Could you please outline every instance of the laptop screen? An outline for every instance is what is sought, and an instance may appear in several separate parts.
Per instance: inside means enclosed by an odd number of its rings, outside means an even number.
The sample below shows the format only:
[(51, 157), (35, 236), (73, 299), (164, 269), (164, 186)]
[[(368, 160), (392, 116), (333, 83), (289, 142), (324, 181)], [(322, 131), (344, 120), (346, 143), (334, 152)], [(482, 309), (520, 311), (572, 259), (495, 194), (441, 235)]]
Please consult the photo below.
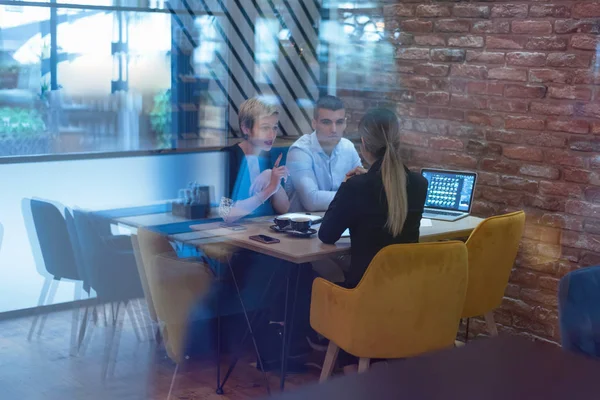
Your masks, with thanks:
[(431, 169), (424, 169), (420, 172), (427, 179), (429, 184), (426, 198), (425, 207), (432, 208), (466, 212), (470, 212), (476, 179), (476, 173), (437, 170)]

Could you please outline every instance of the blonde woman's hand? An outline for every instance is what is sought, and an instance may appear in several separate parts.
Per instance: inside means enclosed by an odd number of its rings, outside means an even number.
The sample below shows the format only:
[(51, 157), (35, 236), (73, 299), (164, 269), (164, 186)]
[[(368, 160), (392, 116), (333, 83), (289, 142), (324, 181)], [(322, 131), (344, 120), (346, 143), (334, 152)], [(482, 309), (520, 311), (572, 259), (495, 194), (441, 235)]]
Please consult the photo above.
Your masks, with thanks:
[(369, 171), (368, 170), (362, 167), (358, 166), (346, 173), (346, 178), (345, 176), (344, 182), (348, 180), (350, 178), (357, 175), (361, 175), (366, 173)]

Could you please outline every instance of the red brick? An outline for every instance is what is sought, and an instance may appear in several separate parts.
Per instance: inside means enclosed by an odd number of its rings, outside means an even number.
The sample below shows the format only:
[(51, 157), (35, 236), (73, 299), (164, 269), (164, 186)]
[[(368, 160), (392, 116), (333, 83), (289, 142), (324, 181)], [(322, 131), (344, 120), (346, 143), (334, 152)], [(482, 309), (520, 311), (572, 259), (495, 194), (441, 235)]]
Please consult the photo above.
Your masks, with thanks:
[(519, 296), (520, 290), (521, 288), (517, 285), (512, 284), (508, 283), (505, 292), (505, 299), (511, 298), (515, 298)]
[(564, 168), (563, 171), (565, 181), (583, 183), (589, 183), (591, 179), (591, 172), (586, 170), (575, 168)]
[(458, 139), (443, 137), (432, 137), (429, 142), (431, 148), (438, 150), (461, 150), (465, 147), (462, 141)]
[(448, 45), (454, 47), (478, 48), (483, 47), (484, 45), (484, 41), (483, 37), (479, 36), (469, 35), (453, 37), (448, 38)]
[(599, 83), (597, 77), (597, 76), (594, 72), (587, 69), (581, 69), (572, 71), (572, 78), (570, 83), (575, 84), (595, 84)]
[(522, 299), (528, 302), (532, 302), (554, 307), (557, 307), (558, 303), (558, 299), (555, 293), (551, 294), (543, 293), (542, 291), (534, 289), (522, 289), (521, 294)]
[(529, 12), (529, 16), (537, 18), (540, 17), (546, 17), (565, 18), (571, 16), (571, 11), (570, 6), (566, 5), (543, 4), (545, 5), (531, 5)]
[(448, 125), (446, 122), (442, 122), (430, 120), (413, 120), (411, 124), (411, 128), (416, 131), (423, 132), (440, 135), (446, 135), (448, 131)]
[(520, 100), (494, 99), (489, 99), (488, 104), (489, 109), (493, 111), (507, 112), (522, 113), (526, 113), (528, 109), (528, 101)]
[(480, 129), (475, 127), (469, 126), (462, 124), (452, 124), (448, 126), (448, 135), (452, 136), (470, 138), (481, 138), (484, 136), (484, 132)]
[(400, 136), (400, 141), (405, 144), (416, 146), (424, 147), (428, 147), (428, 139), (427, 135), (420, 133), (413, 132), (407, 131), (403, 131)]
[(433, 24), (431, 21), (413, 20), (404, 20), (399, 22), (399, 26), (402, 31), (407, 32), (421, 33), (426, 32), (432, 32), (433, 28)]
[(533, 117), (525, 116), (508, 116), (505, 121), (506, 128), (511, 129), (518, 129), (539, 130), (544, 130), (545, 121), (542, 119)]
[(562, 71), (551, 69), (531, 69), (529, 73), (529, 81), (534, 82), (547, 83), (545, 82), (564, 83), (569, 83), (572, 79), (572, 75), (570, 71)]
[(506, 85), (504, 93), (506, 97), (525, 98), (543, 98), (546, 93), (546, 87), (541, 85), (520, 85), (510, 84)]
[(588, 233), (584, 233), (573, 231), (564, 231), (561, 241), (561, 244), (579, 249), (590, 250), (594, 252), (600, 252), (600, 236), (596, 236)]
[(560, 176), (560, 171), (556, 168), (551, 166), (533, 165), (522, 165), (519, 170), (522, 175), (544, 178), (552, 180), (557, 180)]
[(451, 68), (451, 76), (468, 78), (479, 79), (486, 79), (487, 75), (487, 67), (483, 66), (462, 64), (454, 64)]
[(582, 267), (594, 266), (595, 265), (600, 265), (600, 254), (590, 253), (584, 253), (580, 261)]
[(523, 49), (527, 39), (525, 37), (515, 36), (497, 36), (491, 35), (486, 37), (486, 49)]
[(477, 159), (473, 157), (464, 154), (458, 153), (451, 153), (445, 152), (442, 156), (442, 161), (444, 165), (457, 166), (462, 168), (473, 169), (477, 168)]
[(567, 138), (563, 135), (559, 134), (545, 133), (539, 133), (535, 134), (528, 134), (525, 138), (525, 142), (531, 145), (544, 147), (563, 148), (567, 148)]
[(586, 34), (576, 34), (571, 37), (571, 47), (576, 49), (589, 50), (595, 50), (600, 42), (597, 36)]
[(573, 105), (569, 104), (546, 103), (544, 102), (532, 102), (530, 105), (530, 111), (535, 114), (546, 115), (559, 115), (566, 116), (573, 115), (574, 111)]
[(441, 159), (442, 153), (434, 151), (430, 149), (423, 149), (414, 148), (412, 151), (412, 161), (418, 162), (424, 164), (441, 164)]
[(445, 92), (417, 92), (416, 97), (418, 104), (426, 104), (443, 105), (447, 105), (450, 100), (450, 95)]
[(460, 4), (454, 6), (452, 11), (454, 16), (458, 17), (471, 18), (482, 18), (486, 19), (490, 17), (490, 8), (487, 6), (482, 6), (471, 4)]
[(433, 61), (450, 62), (463, 62), (465, 59), (466, 51), (462, 49), (431, 49), (431, 58)]
[(528, 6), (525, 4), (499, 4), (493, 6), (491, 12), (491, 18), (522, 18), (527, 17), (528, 11)]
[(591, 123), (591, 132), (596, 135), (600, 134), (600, 122), (596, 121), (595, 121)]
[(487, 109), (487, 99), (479, 97), (466, 95), (461, 95), (453, 94), (451, 100), (451, 105), (458, 108), (479, 109)]
[[(542, 288), (554, 291), (558, 291), (559, 281), (560, 283), (559, 279), (553, 277), (547, 276), (541, 276), (539, 279), (539, 286)], [(535, 312), (538, 316), (542, 311), (545, 314), (552, 315), (552, 311), (551, 313), (550, 310), (545, 309), (541, 309)], [(542, 319), (547, 320), (548, 317), (543, 316)]]
[(495, 96), (502, 96), (504, 89), (504, 84), (500, 83), (486, 82), (471, 82), (466, 82), (466, 92), (470, 94), (477, 94)]
[(533, 273), (528, 271), (521, 268), (516, 268), (512, 270), (509, 281), (517, 284), (522, 287), (536, 287), (537, 285), (538, 274)]
[(417, 35), (419, 36), (414, 36), (414, 43), (420, 46), (443, 46), (446, 44), (444, 38), (438, 35)]
[(448, 75), (449, 71), (449, 66), (444, 64), (420, 64), (415, 66), (415, 73), (422, 75), (433, 76), (444, 76)]
[(573, 33), (577, 32), (590, 33), (600, 33), (600, 22), (596, 19), (563, 19), (561, 20), (556, 20), (554, 26), (555, 32), (558, 34)]
[(497, 214), (498, 210), (498, 205), (491, 203), (478, 200), (474, 200), (472, 208), (472, 214), (478, 216), (482, 218), (486, 218)]
[(538, 148), (534, 148), (523, 146), (514, 146), (508, 145), (504, 146), (503, 153), (504, 156), (510, 159), (530, 161), (543, 161), (543, 151)]
[(505, 130), (495, 130), (493, 129), (486, 132), (486, 139), (489, 140), (507, 143), (522, 143), (522, 134), (518, 132), (511, 131)]
[(511, 52), (506, 54), (506, 59), (507, 65), (522, 66), (535, 67), (544, 66), (546, 63), (546, 53), (526, 52)]
[(575, 18), (579, 17), (583, 18), (600, 17), (600, 2), (583, 2), (574, 5), (572, 12)]
[(411, 34), (406, 33), (402, 32), (394, 32), (393, 35), (390, 35), (389, 38), (393, 44), (400, 46), (409, 45), (413, 45), (415, 42), (413, 35)]
[(584, 120), (562, 119), (548, 119), (547, 124), (547, 129), (554, 131), (574, 133), (584, 134), (589, 132), (590, 128), (589, 122)]
[(568, 41), (566, 38), (554, 36), (548, 36), (546, 37), (529, 37), (526, 42), (524, 46), (525, 49), (534, 50), (566, 50), (568, 46)]
[(450, 84), (448, 80), (449, 79), (441, 78), (433, 78), (430, 80), (431, 84), (431, 89), (435, 91), (449, 91), (450, 89)]
[(460, 121), (464, 120), (464, 112), (460, 110), (456, 110), (447, 108), (435, 108), (431, 107), (429, 111), (430, 118), (444, 119), (447, 120)]
[(398, 48), (396, 54), (396, 58), (403, 60), (429, 60), (429, 49), (423, 48)]
[(590, 187), (585, 190), (585, 199), (591, 202), (600, 203), (600, 187)]
[(572, 67), (579, 68), (583, 67), (586, 68), (590, 66), (591, 62), (591, 55), (578, 53), (579, 54), (561, 53), (552, 53), (548, 55), (547, 61), (547, 65), (553, 67)]
[(478, 21), (474, 22), (471, 31), (474, 33), (501, 34), (504, 33), (509, 33), (510, 29), (510, 23), (507, 21), (503, 21), (496, 20), (492, 21)]
[(445, 17), (450, 16), (450, 11), (449, 7), (440, 5), (418, 5), (416, 9), (416, 17)]
[(399, 116), (403, 116), (418, 117), (424, 118), (428, 116), (428, 108), (424, 106), (417, 106), (410, 104), (404, 104), (400, 103), (396, 105), (396, 112)]
[(480, 156), (498, 155), (502, 155), (502, 148), (500, 145), (493, 143), (488, 143), (484, 141), (471, 139), (467, 143), (466, 150), (468, 154)]
[(541, 224), (558, 228), (564, 229), (581, 231), (583, 228), (583, 221), (581, 218), (563, 214), (561, 213), (554, 214), (543, 214), (540, 220)]
[(504, 126), (504, 117), (494, 114), (485, 113), (480, 111), (465, 111), (465, 121), (475, 125), (483, 126), (500, 127)]
[(600, 152), (600, 139), (591, 139), (583, 138), (575, 136), (572, 136), (569, 141), (569, 146), (572, 150), (586, 152)]
[(600, 234), (600, 221), (598, 220), (593, 220), (589, 219), (585, 221), (585, 224), (584, 231), (589, 233), (596, 234)]
[(552, 26), (549, 21), (533, 20), (525, 20), (521, 21), (513, 21), (511, 24), (512, 32), (519, 34), (548, 34), (552, 33)]
[(521, 204), (523, 196), (522, 194), (518, 192), (508, 191), (502, 188), (486, 187), (482, 186), (479, 188), (481, 195), (482, 199), (490, 201), (499, 204), (505, 205), (518, 206)]
[(436, 31), (440, 32), (449, 33), (464, 33), (469, 32), (470, 26), (470, 22), (465, 20), (453, 19), (444, 19), (435, 21), (435, 25)]
[(506, 176), (501, 176), (499, 184), (502, 188), (510, 190), (515, 190), (533, 193), (536, 193), (538, 189), (538, 185), (537, 181), (513, 176), (508, 176), (504, 175)]
[(574, 167), (585, 167), (585, 158), (574, 154), (568, 151), (560, 150), (546, 150), (546, 161), (551, 164), (571, 166)]
[(429, 84), (429, 79), (424, 77), (404, 76), (400, 76), (398, 83), (400, 87), (416, 89), (423, 89), (428, 88)]
[(600, 156), (595, 156), (591, 158), (590, 159), (590, 168), (595, 169), (600, 169)]
[(575, 111), (576, 115), (584, 116), (585, 117), (600, 118), (600, 104), (596, 103), (577, 103), (575, 106)]
[(481, 160), (481, 169), (485, 171), (504, 173), (514, 175), (519, 171), (519, 164), (511, 161), (501, 160), (494, 158), (485, 158)]
[[(471, 50), (467, 50), (466, 56), (466, 60), (469, 62), (481, 63), (492, 64), (504, 64), (504, 53), (500, 52), (483, 52)], [(544, 61), (545, 63), (545, 56)]]
[(527, 70), (525, 69), (509, 68), (502, 67), (498, 68), (493, 68), (488, 70), (488, 79), (493, 79), (515, 81), (523, 81), (523, 82), (527, 81)]
[[(561, 230), (559, 229), (549, 228), (531, 224), (526, 224), (525, 229), (523, 235), (526, 238), (533, 239), (537, 242), (539, 242), (557, 244), (560, 242)], [(537, 243), (536, 244), (536, 250), (537, 248)], [(537, 251), (534, 253), (537, 254)]]
[(525, 204), (529, 206), (537, 209), (550, 211), (557, 212), (564, 212), (565, 208), (565, 198), (561, 198), (552, 196), (529, 196), (525, 198)]
[(414, 16), (414, 6), (407, 4), (398, 4), (394, 5), (384, 5), (383, 11), (384, 17), (388, 18), (393, 17), (410, 17)]
[(581, 186), (576, 184), (557, 181), (547, 182), (549, 181), (541, 181), (539, 185), (540, 194), (544, 195), (559, 196), (575, 198), (581, 197), (583, 194)]
[(583, 100), (590, 100), (592, 96), (592, 92), (590, 88), (571, 86), (562, 86), (560, 87), (550, 87), (548, 92), (549, 98), (560, 99)]
[(494, 186), (498, 186), (499, 184), (499, 177), (498, 175), (494, 173), (482, 172), (478, 172), (477, 180), (477, 184), (479, 185)]

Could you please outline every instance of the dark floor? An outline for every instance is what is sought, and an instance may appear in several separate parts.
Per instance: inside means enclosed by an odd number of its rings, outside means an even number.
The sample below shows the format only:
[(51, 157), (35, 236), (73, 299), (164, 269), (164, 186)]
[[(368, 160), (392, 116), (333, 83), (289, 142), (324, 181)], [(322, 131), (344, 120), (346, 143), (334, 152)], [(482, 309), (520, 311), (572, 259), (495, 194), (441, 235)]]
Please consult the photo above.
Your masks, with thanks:
[[(49, 314), (41, 336), (34, 335), (32, 340), (28, 342), (27, 337), (33, 317), (0, 321), (0, 399), (21, 399), (68, 400), (72, 399), (99, 400), (167, 399), (175, 365), (166, 355), (163, 347), (143, 334), (141, 341), (137, 339), (129, 319), (125, 318), (113, 375), (102, 381), (102, 368), (105, 351), (105, 334), (110, 331), (101, 317), (99, 324), (93, 327), (88, 346), (83, 353), (71, 357), (70, 350), (72, 311), (66, 311)], [(249, 351), (235, 370), (225, 388), (225, 395), (215, 394), (216, 365), (208, 360), (190, 363), (179, 369), (170, 400), (215, 399), (219, 400), (257, 398), (267, 396), (262, 376), (251, 363), (254, 359)], [(318, 368), (310, 368), (307, 374), (289, 376), (285, 390), (292, 390), (300, 385), (316, 382), (320, 372)], [(268, 373), (272, 391), (278, 391), (279, 375)], [(315, 354), (315, 363), (320, 365), (319, 354)], [(226, 370), (227, 359), (222, 364)]]

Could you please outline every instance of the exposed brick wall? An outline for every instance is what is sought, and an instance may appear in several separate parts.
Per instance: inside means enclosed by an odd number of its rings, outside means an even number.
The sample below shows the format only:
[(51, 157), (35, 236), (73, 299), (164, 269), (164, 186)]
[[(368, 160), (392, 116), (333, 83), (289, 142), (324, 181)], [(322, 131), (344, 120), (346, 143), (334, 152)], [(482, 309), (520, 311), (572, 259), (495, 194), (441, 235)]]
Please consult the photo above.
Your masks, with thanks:
[(558, 341), (557, 308), (557, 287), (560, 277), (573, 269), (600, 263), (600, 67), (596, 63), (596, 49), (600, 42), (600, 1), (559, 1), (547, 5), (538, 1), (504, 2), (458, 2), (400, 0), (387, 2), (377, 11), (385, 17), (386, 34), (395, 51), (395, 63), (376, 61), (365, 86), (373, 91), (339, 91), (349, 105), (351, 120), (350, 130), (368, 107), (378, 105), (393, 106), (403, 120), (403, 139), (407, 164), (413, 167), (434, 166), (479, 171), (474, 214), (484, 217), (524, 208), (528, 216), (525, 234), (503, 303), (495, 315), (503, 330)]

